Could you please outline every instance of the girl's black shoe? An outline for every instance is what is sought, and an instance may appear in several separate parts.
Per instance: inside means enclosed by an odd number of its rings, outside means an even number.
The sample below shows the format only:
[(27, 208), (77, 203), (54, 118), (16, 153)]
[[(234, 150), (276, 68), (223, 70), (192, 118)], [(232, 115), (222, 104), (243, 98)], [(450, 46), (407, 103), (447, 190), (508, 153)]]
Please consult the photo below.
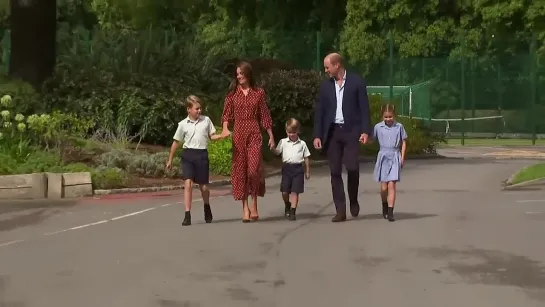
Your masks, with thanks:
[(395, 221), (394, 216), (394, 212), (393, 214), (394, 208), (392, 207), (388, 207), (387, 213), (387, 217), (388, 221), (392, 222)]
[(387, 202), (383, 202), (382, 205), (382, 215), (384, 219), (387, 219), (388, 217), (388, 204)]
[(187, 226), (191, 225), (191, 215), (190, 211), (186, 211), (185, 214), (185, 216), (183, 222), (182, 221), (182, 226)]
[(210, 204), (205, 204), (204, 207), (204, 218), (206, 223), (211, 223), (213, 219), (213, 217), (211, 209)]

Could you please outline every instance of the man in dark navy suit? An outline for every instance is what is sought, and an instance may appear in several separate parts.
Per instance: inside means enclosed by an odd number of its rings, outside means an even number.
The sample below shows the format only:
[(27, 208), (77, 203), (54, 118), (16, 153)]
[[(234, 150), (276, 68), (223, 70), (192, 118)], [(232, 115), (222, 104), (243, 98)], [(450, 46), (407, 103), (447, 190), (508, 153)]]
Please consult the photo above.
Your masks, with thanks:
[(335, 52), (325, 57), (324, 62), (325, 71), (331, 77), (321, 83), (315, 107), (314, 130), (314, 139), (313, 144), (316, 149), (322, 149), (326, 153), (330, 169), (333, 200), (336, 208), (336, 214), (331, 222), (342, 222), (346, 220), (346, 199), (342, 174), (342, 165), (345, 165), (347, 172), (347, 186), (351, 216), (357, 217), (360, 210), (358, 199), (359, 177), (359, 144), (366, 144), (372, 131), (368, 98), (365, 80), (356, 74), (345, 70), (342, 57)]

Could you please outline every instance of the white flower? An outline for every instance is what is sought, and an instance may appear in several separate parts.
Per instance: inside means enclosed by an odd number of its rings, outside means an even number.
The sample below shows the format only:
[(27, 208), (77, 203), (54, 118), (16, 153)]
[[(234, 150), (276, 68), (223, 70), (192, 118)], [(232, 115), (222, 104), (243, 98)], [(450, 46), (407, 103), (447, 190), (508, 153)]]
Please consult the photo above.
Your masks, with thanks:
[(26, 129), (26, 125), (24, 123), (20, 123), (17, 125), (17, 129), (22, 132), (24, 132)]
[(4, 110), (0, 112), (0, 116), (1, 114), (2, 119), (7, 120), (8, 120), (10, 116), (10, 112), (8, 110)]
[(21, 122), (25, 119), (24, 115), (23, 115), (19, 113), (20, 114), (16, 114), (15, 119), (17, 122)]
[(12, 97), (9, 95), (5, 95), (1, 98), (0, 99), (0, 104), (5, 107), (7, 107), (11, 105)]
[(10, 128), (12, 124), (10, 123), (12, 122), (4, 122), (3, 125), (4, 128)]

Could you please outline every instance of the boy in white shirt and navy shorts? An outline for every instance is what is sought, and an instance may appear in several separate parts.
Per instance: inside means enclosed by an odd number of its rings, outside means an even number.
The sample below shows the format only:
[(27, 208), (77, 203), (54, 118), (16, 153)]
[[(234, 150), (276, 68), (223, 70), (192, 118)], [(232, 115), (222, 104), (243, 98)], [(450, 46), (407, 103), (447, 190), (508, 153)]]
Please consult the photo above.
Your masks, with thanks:
[(287, 138), (281, 139), (276, 148), (272, 149), (275, 154), (282, 155), (283, 166), (282, 168), (281, 191), (285, 206), (285, 217), (290, 220), (296, 221), (296, 210), (299, 199), (299, 194), (304, 193), (304, 180), (310, 178), (310, 162), (309, 158), (311, 154), (305, 142), (299, 138), (300, 124), (296, 119), (292, 118), (286, 122), (286, 128)]
[(173, 138), (174, 140), (171, 147), (169, 159), (166, 166), (170, 169), (172, 165), (172, 161), (180, 142), (183, 142), (183, 150), (181, 156), (181, 164), (182, 178), (184, 181), (184, 193), (185, 215), (182, 225), (187, 226), (191, 225), (191, 218), (192, 192), (194, 183), (198, 184), (204, 204), (204, 218), (206, 223), (211, 223), (213, 218), (210, 203), (210, 192), (208, 188), (209, 180), (209, 173), (208, 144), (210, 140), (220, 140), (222, 135), (216, 134), (216, 130), (211, 120), (207, 116), (201, 115), (201, 100), (197, 97), (193, 95), (187, 97), (185, 105), (189, 116), (180, 122)]

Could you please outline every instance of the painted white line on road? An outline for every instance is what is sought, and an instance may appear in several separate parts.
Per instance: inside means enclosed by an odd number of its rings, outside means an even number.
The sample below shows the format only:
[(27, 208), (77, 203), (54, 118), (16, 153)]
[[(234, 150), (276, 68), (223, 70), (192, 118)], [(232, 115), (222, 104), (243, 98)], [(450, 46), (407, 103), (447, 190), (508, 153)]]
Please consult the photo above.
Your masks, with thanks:
[(92, 226), (108, 222), (107, 220), (103, 220), (101, 221), (100, 221), (92, 223), (87, 224), (74, 227), (73, 227), (67, 230), (74, 230), (83, 228)]
[[(81, 225), (65, 229), (52, 232), (44, 233), (41, 235), (45, 236), (49, 236), (80, 229), (98, 225), (103, 224), (114, 221), (129, 217), (134, 216), (160, 208), (168, 207), (173, 204), (164, 204), (142, 210), (123, 215), (112, 218), (107, 220), (103, 220), (91, 223)], [(0, 248), (1, 247), (23, 242), (26, 240), (15, 240), (4, 243), (0, 244)], [(192, 201), (195, 202), (202, 201), (202, 198), (197, 198)], [(215, 198), (225, 196), (225, 195), (215, 196), (209, 198)], [(176, 202), (176, 204), (183, 204), (183, 202)]]
[(525, 214), (530, 214), (528, 215), (535, 214), (541, 214), (541, 212), (525, 212)]
[(149, 211), (156, 209), (158, 207), (153, 207), (151, 208), (145, 209), (140, 211), (134, 212), (124, 215), (115, 217), (109, 220), (112, 221), (113, 221), (128, 217), (133, 216)]
[(13, 240), (15, 241), (11, 241), (4, 243), (0, 244), (0, 247), (6, 246), (18, 243), (23, 242), (23, 240)]
[(526, 203), (545, 202), (545, 199), (541, 199), (543, 200), (518, 200), (515, 202), (520, 203)]

